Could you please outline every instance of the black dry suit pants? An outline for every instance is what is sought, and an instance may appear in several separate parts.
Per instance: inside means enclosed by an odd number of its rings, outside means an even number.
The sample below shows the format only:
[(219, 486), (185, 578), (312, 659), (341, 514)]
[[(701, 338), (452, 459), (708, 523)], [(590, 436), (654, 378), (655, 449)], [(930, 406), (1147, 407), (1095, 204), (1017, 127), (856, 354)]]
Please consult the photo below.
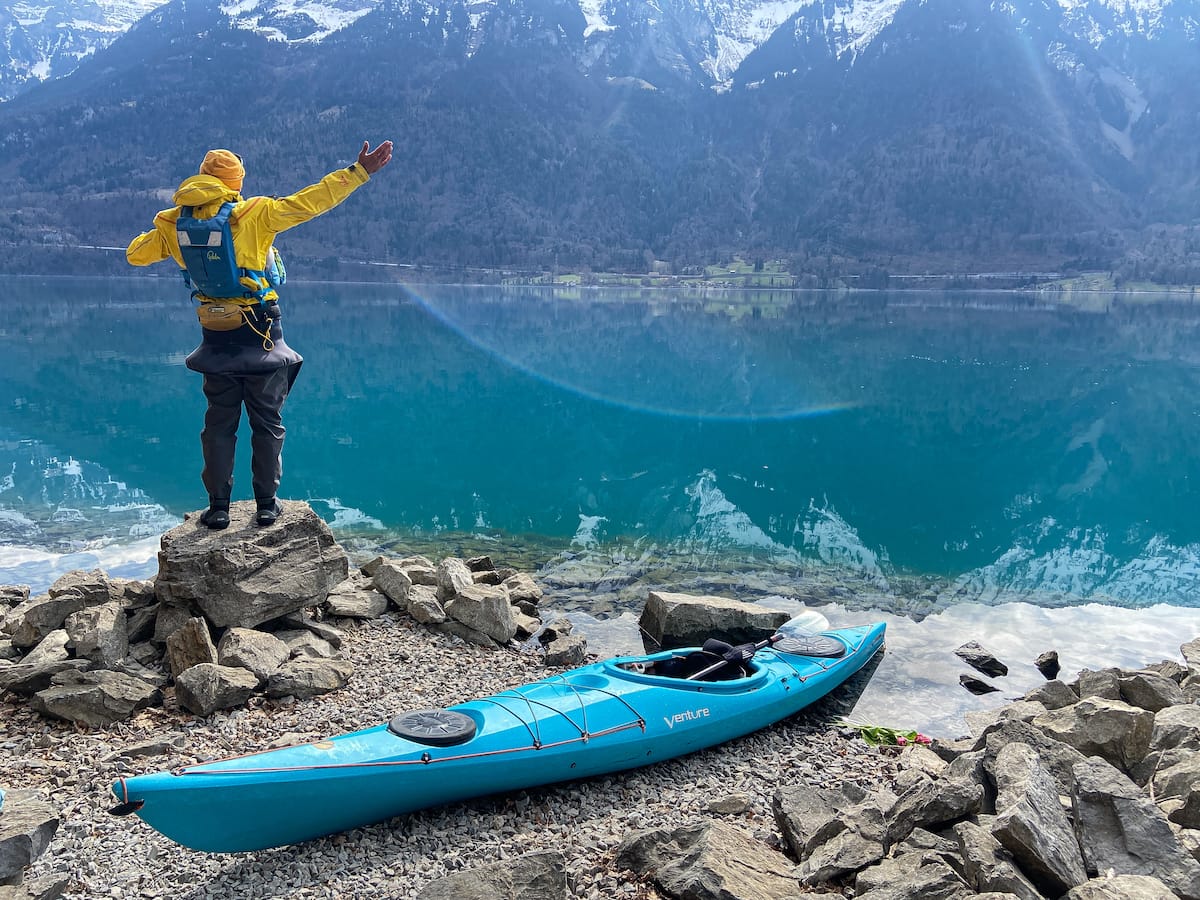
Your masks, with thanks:
[(252, 486), (256, 500), (274, 497), (279, 486), (282, 472), (281, 454), (285, 433), (281, 418), (281, 409), (300, 368), (299, 364), (283, 366), (267, 373), (239, 375), (204, 374), (203, 388), (208, 404), (201, 440), (204, 462), (202, 480), (211, 498), (227, 501), (231, 496), (237, 432), (244, 404), (252, 433)]

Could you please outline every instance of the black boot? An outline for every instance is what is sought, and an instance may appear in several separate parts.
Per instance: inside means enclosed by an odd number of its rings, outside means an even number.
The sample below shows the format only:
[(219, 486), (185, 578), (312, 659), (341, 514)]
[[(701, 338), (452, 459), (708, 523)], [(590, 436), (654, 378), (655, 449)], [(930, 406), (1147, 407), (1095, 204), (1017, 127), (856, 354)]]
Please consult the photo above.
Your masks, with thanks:
[(283, 511), (281, 506), (274, 496), (267, 498), (256, 498), (257, 509), (256, 520), (257, 524), (261, 526), (269, 526), (274, 524)]
[(210, 496), (209, 508), (200, 516), (200, 522), (210, 529), (217, 530), (227, 528), (230, 523), (228, 499), (220, 499)]

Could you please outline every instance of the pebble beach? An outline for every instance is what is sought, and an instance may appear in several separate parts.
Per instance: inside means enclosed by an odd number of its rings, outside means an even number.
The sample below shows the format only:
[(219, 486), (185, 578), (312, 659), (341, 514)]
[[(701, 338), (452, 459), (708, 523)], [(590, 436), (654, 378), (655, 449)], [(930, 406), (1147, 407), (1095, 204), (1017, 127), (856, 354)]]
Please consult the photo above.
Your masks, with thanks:
[(486, 650), (423, 628), (403, 613), (391, 612), (375, 620), (335, 622), (346, 631), (342, 652), (355, 663), (355, 674), (345, 689), (309, 700), (253, 698), (247, 707), (200, 718), (178, 708), (169, 687), (164, 707), (144, 710), (127, 722), (98, 730), (44, 720), (18, 701), (1, 700), (0, 784), (11, 791), (30, 790), (59, 810), (61, 824), (48, 851), (27, 871), (26, 880), (53, 876), (68, 878), (65, 896), (97, 898), (413, 898), (431, 882), (447, 874), (543, 849), (564, 853), (570, 898), (649, 898), (659, 894), (613, 863), (616, 847), (630, 831), (726, 818), (773, 847), (783, 845), (771, 811), (771, 797), (780, 786), (799, 779), (833, 785), (850, 780), (867, 788), (891, 782), (896, 773), (896, 757), (835, 727), (833, 705), (822, 703), (798, 717), (719, 747), (621, 774), (439, 807), (296, 846), (247, 854), (207, 854), (178, 846), (133, 817), (117, 818), (107, 812), (115, 803), (109, 787), (119, 777), (314, 740), (377, 725), (399, 712), (451, 705), (551, 675), (537, 654)]

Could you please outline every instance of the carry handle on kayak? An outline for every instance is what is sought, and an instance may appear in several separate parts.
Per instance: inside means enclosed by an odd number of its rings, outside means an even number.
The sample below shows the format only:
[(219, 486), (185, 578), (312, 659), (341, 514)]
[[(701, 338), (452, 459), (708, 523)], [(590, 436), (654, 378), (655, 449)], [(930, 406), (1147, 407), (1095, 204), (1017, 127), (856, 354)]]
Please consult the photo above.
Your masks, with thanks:
[[(748, 643), (730, 647), (726, 644), (719, 661), (700, 671), (688, 676), (685, 680), (700, 680), (729, 664), (745, 662), (752, 658), (757, 651), (765, 648), (781, 640), (784, 636), (777, 633), (758, 643)], [(704, 649), (708, 649), (708, 641)]]

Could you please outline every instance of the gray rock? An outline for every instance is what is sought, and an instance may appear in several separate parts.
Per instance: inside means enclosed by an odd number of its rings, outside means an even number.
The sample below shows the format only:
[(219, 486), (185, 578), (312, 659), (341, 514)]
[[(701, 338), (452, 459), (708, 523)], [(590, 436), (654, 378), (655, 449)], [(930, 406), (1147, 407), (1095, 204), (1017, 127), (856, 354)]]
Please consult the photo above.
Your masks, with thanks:
[(857, 830), (845, 830), (813, 848), (812, 852), (802, 861), (798, 872), (800, 880), (807, 885), (816, 885), (844, 878), (860, 870), (877, 863), (884, 858), (885, 852), (883, 845), (870, 839)]
[(714, 637), (736, 643), (764, 640), (792, 617), (790, 613), (755, 604), (717, 597), (650, 591), (639, 624), (652, 640), (664, 648), (701, 645), (707, 638)]
[(320, 659), (309, 657), (298, 657), (285, 663), (269, 678), (265, 693), (271, 697), (294, 696), (300, 699), (306, 699), (339, 689), (347, 683), (354, 670), (353, 664), (345, 659)]
[(859, 794), (848, 795), (840, 790), (801, 782), (780, 788), (774, 793), (772, 805), (774, 816), (786, 843), (796, 860), (804, 860), (819, 846), (852, 826), (857, 821), (845, 812), (863, 799)]
[(334, 647), (338, 649), (342, 647), (345, 637), (343, 632), (327, 622), (315, 619), (304, 610), (282, 617), (279, 621), (285, 630), (308, 630)]
[(125, 609), (130, 612), (150, 606), (157, 602), (157, 597), (154, 580), (150, 579), (141, 580), (116, 578), (112, 580), (113, 584), (121, 589), (121, 602)]
[(278, 631), (274, 636), (286, 645), (291, 656), (324, 659), (333, 658), (338, 655), (336, 648), (331, 644), (307, 629)]
[(1115, 668), (1110, 668), (1102, 670), (1084, 670), (1080, 672), (1075, 688), (1079, 698), (1092, 697), (1097, 697), (1105, 699), (1119, 700), (1121, 696), (1119, 680), (1120, 670)]
[(40, 714), (94, 727), (106, 726), (129, 718), (137, 710), (162, 704), (162, 692), (155, 686), (135, 677), (120, 673), (100, 670), (89, 672), (65, 671), (53, 676), (51, 686), (34, 694), (29, 705)]
[(485, 555), (469, 558), (465, 561), (468, 568), (472, 573), (495, 571), (496, 567), (490, 556)]
[(1047, 680), (1053, 680), (1057, 679), (1061, 669), (1059, 658), (1057, 651), (1050, 650), (1044, 652), (1037, 657), (1034, 663), (1035, 666)]
[(971, 893), (962, 877), (935, 853), (911, 852), (894, 858), (886, 859), (860, 872), (855, 881), (855, 896), (873, 898), (877, 900), (956, 900)]
[(6, 798), (3, 806), (0, 810), (0, 880), (6, 880), (22, 874), (23, 869), (31, 864), (45, 852), (58, 828), (59, 820), (57, 813), (50, 805), (38, 799), (31, 792), (13, 791)]
[(988, 891), (1005, 892), (1024, 900), (1042, 900), (1043, 896), (1018, 867), (1014, 859), (992, 834), (988, 828), (970, 821), (963, 821), (953, 826), (953, 832), (958, 842), (958, 849), (963, 861), (963, 873), (969, 885), (976, 891)]
[(189, 620), (169, 636), (166, 642), (165, 659), (173, 677), (178, 678), (180, 674), (192, 666), (204, 663), (218, 663), (218, 651), (211, 638), (207, 622), (201, 616)]
[(1087, 874), (1071, 823), (1061, 805), (1054, 781), (1039, 761), (1033, 748), (1024, 744), (1008, 744), (1000, 749), (994, 764), (994, 775), (997, 787), (996, 816), (991, 825), (993, 835), (1012, 855), (1021, 869), (1042, 892), (1056, 897), (1087, 880)]
[(545, 646), (545, 665), (549, 667), (568, 667), (581, 665), (586, 659), (587, 642), (584, 637), (577, 635), (559, 636)]
[(886, 816), (888, 826), (885, 835), (885, 846), (889, 847), (903, 840), (916, 827), (932, 830), (951, 824), (980, 811), (983, 795), (983, 786), (966, 778), (943, 778), (936, 780), (924, 775), (899, 795)]
[(564, 855), (558, 851), (541, 851), (451, 874), (429, 883), (416, 895), (418, 900), (564, 900), (567, 896), (567, 884)]
[(35, 666), (67, 660), (72, 657), (66, 647), (70, 639), (67, 629), (58, 629), (51, 632), (44, 638), (27, 654), (21, 660), (22, 665)]
[(5, 638), (0, 640), (0, 661), (10, 661), (20, 659), (22, 654), (19, 649), (12, 646), (11, 640)]
[(527, 615), (523, 612), (514, 603), (513, 608), (513, 615), (517, 625), (517, 639), (527, 639), (538, 633), (542, 625), (540, 619)]
[(110, 579), (100, 568), (88, 572), (74, 570), (59, 577), (48, 589), (49, 597), (58, 598), (70, 595), (80, 598), (85, 606), (100, 605), (110, 602), (123, 600), (125, 579)]
[(290, 654), (289, 646), (274, 635), (253, 629), (231, 628), (222, 637), (217, 648), (217, 665), (224, 667), (233, 667), (247, 670), (254, 674), (260, 684), (265, 683), (274, 672), (286, 661)]
[(399, 566), (408, 576), (414, 585), (422, 585), (437, 588), (437, 566), (426, 557), (417, 555), (403, 558), (399, 562)]
[(161, 658), (161, 651), (152, 641), (144, 641), (130, 646), (127, 661), (132, 661), (144, 666), (148, 666), (158, 662)]
[(999, 688), (969, 673), (964, 673), (959, 676), (959, 684), (974, 695), (982, 695), (994, 692), (998, 692)]
[(801, 895), (792, 867), (785, 858), (741, 830), (721, 820), (695, 825), (630, 834), (621, 842), (616, 857), (616, 866), (640, 872), (650, 872), (655, 884), (670, 896), (701, 900), (759, 900), (797, 898)]
[(1177, 896), (1156, 878), (1138, 875), (1121, 874), (1095, 878), (1073, 889), (1064, 896), (1063, 900), (1177, 900)]
[(53, 631), (61, 629), (69, 615), (84, 608), (87, 604), (82, 595), (75, 593), (67, 593), (60, 596), (39, 595), (12, 609), (6, 618), (4, 627), (10, 633), (13, 646), (21, 649), (34, 647)]
[(1047, 711), (1047, 707), (1041, 703), (1031, 700), (1019, 700), (994, 709), (982, 710), (969, 710), (964, 715), (965, 720), (972, 733), (979, 734), (987, 732), (996, 724), (1005, 720), (1016, 720), (1024, 722), (1031, 722), (1039, 716)]
[(201, 611), (193, 604), (159, 603), (155, 621), (153, 634), (151, 639), (155, 642), (164, 644), (171, 635), (190, 620), (194, 618), (202, 617)]
[[(1200, 829), (1200, 779), (1188, 786), (1183, 796), (1182, 806), (1169, 814), (1169, 820), (1187, 830)], [(1189, 847), (1189, 852), (1193, 857), (1197, 856)]]
[(1023, 743), (1033, 748), (1044, 766), (1054, 780), (1057, 793), (1064, 796), (1069, 795), (1074, 783), (1073, 769), (1075, 764), (1085, 758), (1084, 754), (1067, 744), (1053, 738), (1031, 724), (1014, 720), (1008, 720), (1000, 723), (985, 735), (982, 741), (989, 769), (1002, 748), (1009, 743)]
[(446, 621), (446, 613), (441, 603), (437, 598), (435, 589), (426, 585), (414, 585), (409, 592), (406, 610), (418, 622), (424, 624), (436, 624)]
[(130, 644), (137, 643), (148, 640), (153, 636), (160, 608), (159, 603), (153, 603), (147, 606), (141, 607), (127, 612), (127, 619), (126, 623), (127, 639)]
[(1200, 866), (1179, 842), (1162, 811), (1131, 781), (1114, 767), (1098, 759), (1087, 759), (1075, 766), (1076, 785), (1071, 797), (1076, 831), (1089, 874), (1095, 875), (1112, 870), (1118, 873), (1155, 876), (1186, 900), (1200, 899)]
[(341, 590), (340, 587), (331, 592), (325, 603), (325, 609), (328, 615), (336, 617), (361, 618), (368, 619), (380, 617), (388, 610), (389, 598), (376, 590), (359, 588), (351, 590)]
[(449, 557), (442, 560), (437, 567), (437, 597), (444, 605), (466, 588), (471, 587), (474, 583), (471, 572), (463, 560), (455, 557)]
[(497, 644), (490, 636), (467, 625), (452, 619), (448, 619), (439, 623), (430, 623), (429, 627), (434, 630), (451, 635), (471, 644), (493, 650), (497, 648)]
[(1180, 649), (1185, 662), (1192, 676), (1196, 676), (1200, 675), (1200, 637), (1196, 638), (1183, 644)]
[(486, 571), (472, 571), (472, 578), (474, 583), (495, 586), (501, 585), (503, 580), (498, 572), (494, 570), (488, 570)]
[(402, 609), (406, 607), (410, 590), (413, 586), (413, 582), (410, 576), (400, 564), (391, 560), (383, 559), (376, 568), (372, 577), (375, 588)]
[(1160, 760), (1160, 765), (1152, 776), (1153, 796), (1156, 802), (1174, 799), (1185, 799), (1190, 788), (1200, 785), (1200, 754), (1193, 751), (1175, 749), (1167, 752)]
[(111, 602), (97, 606), (88, 607), (69, 615), (64, 623), (76, 656), (88, 659), (101, 668), (112, 668), (125, 659), (128, 653), (129, 645), (126, 613), (121, 602)]
[(241, 706), (248, 700), (260, 683), (259, 677), (248, 669), (209, 663), (202, 663), (189, 667), (176, 678), (176, 696), (181, 706), (197, 715), (207, 716), (218, 710)]
[(1169, 679), (1179, 686), (1189, 674), (1188, 667), (1174, 660), (1164, 660), (1143, 667), (1142, 672), (1161, 676)]
[(1098, 756), (1127, 771), (1145, 756), (1150, 746), (1155, 714), (1120, 701), (1090, 695), (1081, 697), (1079, 702), (1071, 706), (1049, 711), (1036, 719), (1033, 724), (1051, 737), (1074, 747), (1086, 755)]
[(1200, 750), (1200, 704), (1187, 704), (1165, 708), (1154, 714), (1153, 725), (1149, 748), (1156, 751), (1178, 748), (1192, 750)]
[(53, 875), (32, 879), (16, 884), (4, 886), (0, 883), (0, 900), (59, 900), (64, 894), (73, 879), (65, 874), (58, 873)]
[(1026, 700), (1041, 703), (1047, 710), (1059, 709), (1072, 705), (1079, 699), (1073, 690), (1061, 680), (1053, 679), (1024, 695)]
[(30, 597), (30, 587), (27, 585), (0, 585), (0, 608), (16, 606), (27, 601)]
[(1123, 673), (1118, 679), (1122, 699), (1133, 706), (1153, 712), (1184, 702), (1183, 693), (1178, 683), (1160, 674), (1144, 672)]
[(537, 605), (543, 599), (544, 593), (542, 588), (536, 583), (532, 577), (524, 573), (518, 573), (503, 580), (503, 585), (507, 590), (512, 603), (530, 603)]
[(992, 677), (1002, 677), (1008, 674), (1008, 667), (997, 659), (992, 653), (975, 641), (969, 641), (958, 648), (954, 651), (955, 655), (979, 672)]
[(193, 517), (162, 535), (156, 591), (163, 602), (183, 605), (194, 602), (215, 626), (251, 627), (294, 611), (323, 604), (330, 589), (348, 576), (348, 560), (329, 528), (306, 503), (291, 501), (283, 503), (283, 513), (272, 528), (259, 528), (253, 521), (257, 509), (252, 501), (240, 501), (230, 507), (231, 526), (224, 530), (206, 529)]
[(506, 590), (502, 587), (470, 584), (459, 591), (445, 606), (445, 612), (449, 617), (485, 634), (498, 643), (504, 644), (516, 635), (516, 623)]
[(18, 695), (30, 695), (49, 687), (54, 676), (65, 671), (80, 671), (88, 669), (91, 664), (85, 660), (73, 660), (69, 659), (32, 665), (20, 664), (0, 667), (0, 693), (8, 691)]

